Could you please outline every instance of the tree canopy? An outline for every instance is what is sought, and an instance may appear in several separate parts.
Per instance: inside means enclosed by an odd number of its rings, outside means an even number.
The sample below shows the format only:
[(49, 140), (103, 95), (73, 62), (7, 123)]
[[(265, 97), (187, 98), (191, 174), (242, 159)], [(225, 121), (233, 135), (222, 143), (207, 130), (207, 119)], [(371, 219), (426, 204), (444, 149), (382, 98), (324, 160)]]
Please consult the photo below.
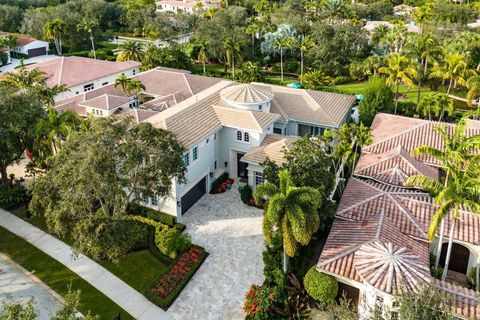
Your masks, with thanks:
[(64, 143), (60, 152), (48, 162), (48, 169), (45, 174), (37, 178), (31, 186), (32, 196), (30, 207), (34, 214), (45, 216), (49, 230), (61, 236), (68, 236), (72, 238), (74, 248), (84, 253), (99, 258), (116, 259), (125, 253), (131, 244), (129, 236), (129, 225), (124, 219), (129, 201), (135, 202), (141, 198), (142, 194), (161, 197), (168, 196), (175, 178), (180, 182), (184, 181), (185, 168), (181, 157), (184, 149), (171, 132), (153, 127), (148, 123), (135, 124), (131, 118), (112, 119), (96, 119), (91, 125), (90, 130), (75, 132)]

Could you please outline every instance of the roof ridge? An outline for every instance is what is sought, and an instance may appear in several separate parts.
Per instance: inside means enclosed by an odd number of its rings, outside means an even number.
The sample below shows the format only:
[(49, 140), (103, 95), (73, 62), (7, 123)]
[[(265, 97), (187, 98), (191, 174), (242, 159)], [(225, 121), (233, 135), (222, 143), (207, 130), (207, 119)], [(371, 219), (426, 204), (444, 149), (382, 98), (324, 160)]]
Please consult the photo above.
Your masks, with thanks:
[(193, 90), (192, 90), (188, 80), (185, 73), (180, 73), (182, 74), (185, 81), (189, 90), (193, 97), (195, 94), (193, 92)]
[(390, 194), (387, 194), (387, 195), (397, 206), (404, 214), (421, 232), (426, 238), (427, 235), (426, 233), (417, 222), (403, 206), (401, 203)]
[(305, 96), (306, 95), (310, 101), (311, 102), (312, 102), (319, 107), (315, 110), (312, 111), (318, 112), (319, 110), (330, 120), (332, 124), (336, 122), (331, 118), (330, 114), (325, 111), (324, 108), (321, 108), (317, 101), (314, 99), (306, 89), (301, 89), (302, 95), (303, 96)]
[(63, 72), (64, 63), (65, 57), (63, 56), (61, 57), (60, 68), (59, 72), (58, 83), (56, 84), (61, 85), (61, 83)]
[(341, 258), (348, 255), (353, 253), (356, 251), (363, 245), (370, 242), (371, 241), (367, 241), (367, 242), (362, 243), (353, 247), (348, 250), (344, 251), (341, 253), (328, 259), (325, 261), (319, 264), (319, 267), (321, 267)]
[[(427, 122), (423, 122), (423, 123), (418, 125), (405, 131), (403, 131), (397, 134), (384, 139), (371, 144), (365, 147), (366, 150), (371, 149), (372, 147), (377, 145), (386, 141), (388, 141), (418, 129), (424, 126), (430, 124)], [(425, 121), (422, 119), (418, 119), (423, 121)], [(409, 117), (404, 117), (407, 118)], [(413, 118), (408, 118), (411, 119)]]

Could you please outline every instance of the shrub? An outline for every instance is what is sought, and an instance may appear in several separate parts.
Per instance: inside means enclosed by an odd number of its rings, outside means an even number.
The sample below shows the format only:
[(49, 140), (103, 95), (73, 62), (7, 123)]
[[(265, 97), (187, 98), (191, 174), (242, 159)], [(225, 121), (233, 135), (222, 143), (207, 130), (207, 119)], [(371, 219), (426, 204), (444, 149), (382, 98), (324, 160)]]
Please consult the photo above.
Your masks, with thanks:
[(283, 247), (282, 238), (276, 235), (273, 239), (272, 244), (266, 246), (262, 254), (263, 259), (264, 267), (263, 273), (265, 278), (265, 283), (271, 285), (275, 285), (280, 288), (284, 288), (286, 284), (286, 278), (284, 274), (282, 269), (283, 257)]
[(148, 210), (146, 217), (158, 222), (165, 224), (171, 227), (175, 225), (175, 223), (176, 217), (159, 211), (152, 210)]
[(128, 221), (124, 222), (126, 223), (128, 227), (126, 228), (127, 232), (127, 236), (131, 243), (131, 249), (134, 250), (140, 250), (144, 249), (148, 247), (147, 238), (147, 227), (145, 224), (133, 221)]
[(184, 252), (190, 248), (191, 244), (190, 239), (179, 230), (175, 228), (166, 227), (157, 227), (155, 233), (155, 243), (158, 248), (162, 254), (166, 255), (172, 259), (176, 258), (179, 252)]
[(248, 204), (249, 200), (252, 199), (252, 193), (253, 195), (252, 189), (250, 186), (246, 185), (242, 188), (241, 193), (241, 199), (243, 203)]
[(329, 303), (337, 296), (338, 290), (338, 284), (337, 280), (333, 277), (324, 273), (322, 273), (316, 270), (316, 265), (309, 270), (305, 276), (304, 281), (304, 285), (306, 290), (311, 297), (320, 302)]
[(245, 319), (250, 320), (266, 320), (281, 319), (281, 317), (275, 315), (274, 311), (278, 302), (278, 293), (276, 288), (267, 286), (266, 285), (260, 286), (254, 284), (251, 287), (245, 298), (244, 305), (244, 310), (246, 314)]
[(384, 79), (378, 76), (374, 76), (369, 79), (364, 94), (364, 98), (360, 101), (359, 106), (359, 113), (360, 121), (364, 124), (368, 126), (371, 124), (377, 112), (389, 112), (393, 105), (393, 93), (391, 89), (387, 85)]
[(228, 179), (229, 175), (226, 172), (221, 175), (215, 180), (213, 181), (211, 185), (211, 189), (210, 193), (216, 193), (217, 190), (222, 183), (224, 183), (224, 181)]
[(0, 185), (0, 208), (7, 209), (5, 210), (11, 209), (15, 207), (24, 202), (27, 197), (27, 193), (24, 187), (23, 187), (18, 184), (11, 186), (13, 187)]

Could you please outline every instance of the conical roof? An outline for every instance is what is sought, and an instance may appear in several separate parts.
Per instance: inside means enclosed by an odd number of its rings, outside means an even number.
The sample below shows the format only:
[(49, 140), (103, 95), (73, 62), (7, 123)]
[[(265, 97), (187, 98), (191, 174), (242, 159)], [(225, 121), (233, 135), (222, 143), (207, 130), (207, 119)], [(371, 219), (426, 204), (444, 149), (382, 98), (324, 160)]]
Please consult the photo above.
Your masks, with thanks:
[(423, 284), (432, 280), (429, 269), (421, 259), (407, 248), (393, 244), (390, 242), (374, 241), (362, 245), (355, 253), (355, 266), (356, 270), (360, 276), (365, 282), (382, 291), (389, 294), (413, 291), (416, 291)]
[(273, 99), (273, 93), (253, 86), (249, 84), (237, 84), (223, 89), (220, 93), (221, 98), (226, 101), (229, 102), (244, 104), (251, 104), (262, 103), (267, 102)]

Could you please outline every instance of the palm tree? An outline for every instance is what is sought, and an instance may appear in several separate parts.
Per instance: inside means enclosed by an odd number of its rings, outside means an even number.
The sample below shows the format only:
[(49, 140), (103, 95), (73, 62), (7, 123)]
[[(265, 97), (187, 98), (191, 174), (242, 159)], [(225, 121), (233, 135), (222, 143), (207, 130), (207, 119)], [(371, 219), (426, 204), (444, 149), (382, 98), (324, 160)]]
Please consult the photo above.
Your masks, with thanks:
[(388, 85), (395, 85), (396, 89), (395, 102), (395, 108), (394, 113), (396, 114), (397, 110), (399, 95), (399, 86), (402, 84), (409, 86), (409, 87), (414, 85), (412, 78), (416, 77), (417, 73), (415, 69), (411, 67), (411, 61), (406, 57), (398, 53), (390, 55), (387, 59), (387, 66), (379, 68), (379, 72), (388, 76), (386, 81)]
[[(445, 180), (443, 185), (434, 179), (422, 176), (414, 176), (407, 179), (405, 183), (406, 186), (415, 186), (425, 190), (436, 196), (435, 200), (440, 206), (430, 224), (428, 238), (431, 242), (435, 238), (435, 234), (440, 224), (439, 240), (437, 248), (435, 267), (438, 267), (440, 257), (442, 251), (444, 228), (444, 219), (451, 209), (457, 205), (456, 201), (449, 203), (445, 201), (446, 198), (441, 195), (445, 192), (449, 193), (449, 199), (453, 191), (458, 192), (458, 185), (467, 183), (467, 181), (458, 181), (452, 182), (452, 179), (458, 179), (462, 173), (457, 168), (462, 168), (466, 169), (472, 163), (478, 163), (478, 156), (474, 152), (480, 145), (480, 136), (465, 137), (465, 132), (468, 115), (467, 113), (457, 124), (451, 135), (445, 126), (436, 128), (436, 132), (442, 137), (443, 143), (443, 149), (439, 149), (429, 146), (421, 146), (414, 149), (412, 153), (415, 156), (427, 155), (435, 158), (446, 171)], [(468, 176), (465, 180), (469, 180)], [(453, 187), (449, 186), (452, 183)], [(454, 227), (452, 224), (452, 231)], [(478, 195), (476, 200), (478, 201)]]
[(15, 36), (11, 34), (7, 34), (9, 35), (0, 38), (0, 48), (12, 48), (16, 46), (17, 41), (16, 36)]
[(480, 75), (476, 75), (471, 77), (466, 81), (466, 86), (469, 90), (467, 93), (467, 101), (470, 106), (474, 104), (473, 103), (477, 98), (477, 110), (480, 110)]
[(47, 147), (50, 152), (54, 155), (59, 152), (62, 141), (68, 138), (72, 131), (80, 124), (77, 115), (72, 111), (68, 110), (59, 114), (54, 108), (48, 107), (47, 116), (38, 122), (35, 129), (36, 135), (36, 145), (39, 150), (41, 145)]
[(57, 18), (52, 21), (48, 21), (44, 26), (44, 33), (46, 38), (54, 41), (57, 53), (62, 56), (62, 38), (68, 31), (68, 25), (62, 20)]
[(298, 43), (298, 47), (300, 51), (301, 65), (301, 69), (300, 78), (301, 82), (303, 81), (304, 63), (304, 56), (305, 52), (312, 48), (314, 48), (316, 45), (315, 41), (311, 39), (310, 35), (306, 35), (308, 36), (302, 36), (302, 38)]
[(346, 5), (340, 0), (326, 0), (323, 4), (323, 10), (329, 18), (331, 22), (332, 26), (335, 22), (337, 18), (342, 17), (346, 15), (347, 9)]
[(246, 34), (250, 35), (251, 36), (252, 44), (252, 49), (254, 53), (255, 51), (255, 40), (256, 34), (260, 32), (260, 27), (257, 22), (252, 22), (247, 26), (245, 30)]
[(237, 57), (237, 59), (240, 64), (242, 57), (242, 53), (240, 45), (238, 41), (235, 41), (232, 37), (228, 37), (224, 44), (224, 46), (227, 63), (232, 69), (232, 75), (234, 79), (235, 77), (235, 60)]
[(49, 106), (53, 106), (55, 102), (55, 96), (56, 96), (61, 93), (65, 92), (69, 90), (65, 85), (61, 84), (62, 85), (56, 85), (52, 87), (50, 87), (43, 85), (36, 86), (34, 87), (34, 91), (39, 99), (45, 104)]
[(446, 110), (450, 116), (454, 112), (454, 107), (453, 100), (448, 97), (447, 95), (439, 93), (430, 94), (423, 96), (417, 105), (417, 112), (421, 113), (424, 117), (428, 117), (429, 120), (432, 120), (432, 113), (435, 117), (439, 117), (438, 121), (442, 121)]
[(385, 39), (390, 32), (391, 30), (389, 26), (384, 24), (379, 24), (381, 25), (376, 26), (372, 33), (371, 40), (372, 44), (378, 44), (383, 43), (383, 39)]
[(96, 55), (94, 39), (93, 34), (93, 29), (98, 26), (98, 21), (95, 19), (88, 19), (84, 17), (83, 18), (81, 23), (77, 25), (77, 30), (80, 31), (84, 31), (88, 33), (91, 41), (92, 48), (94, 59), (96, 59)]
[(124, 43), (119, 45), (119, 47), (121, 50), (117, 56), (117, 61), (132, 61), (130, 60), (141, 62), (144, 54), (144, 47), (142, 43), (140, 42), (135, 41), (131, 40), (126, 40)]
[(288, 257), (295, 256), (297, 244), (306, 245), (310, 242), (312, 235), (318, 230), (320, 223), (319, 216), (317, 211), (321, 204), (322, 200), (320, 192), (314, 188), (308, 187), (295, 187), (287, 170), (283, 170), (279, 172), (279, 187), (273, 184), (268, 182), (258, 185), (254, 192), (254, 198), (257, 204), (267, 199), (263, 221), (263, 230), (267, 243), (271, 244), (275, 234), (280, 234), (283, 239), (284, 256), (283, 259), (283, 271), (287, 274), (288, 262)]
[(238, 81), (244, 83), (249, 83), (257, 81), (262, 81), (264, 80), (264, 76), (261, 70), (259, 63), (255, 63), (248, 61), (242, 65), (238, 78)]
[(207, 73), (206, 72), (206, 61), (208, 60), (207, 49), (209, 42), (205, 40), (202, 40), (198, 45), (198, 54), (197, 59), (201, 61), (202, 61), (203, 67), (203, 74)]
[(280, 51), (280, 59), (281, 75), (281, 79), (282, 83), (284, 79), (283, 72), (283, 49), (292, 47), (293, 42), (293, 38), (291, 37), (276, 37), (273, 43), (273, 46)]
[(382, 65), (383, 64), (383, 60), (381, 56), (377, 55), (371, 55), (364, 60), (362, 64), (362, 68), (363, 68), (365, 73), (367, 74), (371, 74), (376, 75), (378, 71), (378, 70)]
[(46, 73), (40, 70), (35, 68), (28, 70), (23, 64), (23, 59), (19, 68), (13, 72), (8, 73), (3, 82), (18, 89), (30, 89), (36, 86), (41, 86), (45, 85)]
[(414, 12), (414, 16), (415, 20), (421, 27), (422, 33), (426, 32), (429, 24), (432, 20), (433, 16), (432, 4), (428, 2), (427, 2), (422, 6), (417, 8)]
[(255, 0), (253, 7), (255, 11), (256, 12), (260, 15), (262, 16), (267, 15), (270, 11), (271, 7), (270, 6), (269, 0), (257, 0), (256, 2)]
[(137, 98), (138, 93), (145, 89), (145, 85), (139, 80), (128, 78), (123, 74), (122, 74), (115, 80), (114, 84), (114, 88), (116, 88), (120, 86), (124, 94), (130, 96), (131, 92), (134, 91), (135, 98)]
[(114, 83), (114, 87), (115, 89), (120, 86), (122, 91), (126, 94), (128, 93), (128, 88), (130, 81), (131, 80), (124, 75), (126, 74), (122, 74), (116, 79)]
[(332, 78), (326, 75), (323, 71), (317, 70), (313, 70), (306, 73), (302, 76), (300, 78), (302, 82), (304, 81), (305, 83), (309, 85), (312, 90), (317, 90), (318, 86), (328, 85), (332, 82)]
[(430, 75), (431, 78), (439, 78), (443, 80), (449, 80), (449, 83), (447, 91), (448, 96), (452, 87), (456, 87), (457, 84), (464, 85), (466, 84), (466, 79), (470, 76), (475, 74), (475, 72), (468, 68), (466, 56), (463, 54), (457, 53), (447, 53), (440, 65), (434, 66)]

